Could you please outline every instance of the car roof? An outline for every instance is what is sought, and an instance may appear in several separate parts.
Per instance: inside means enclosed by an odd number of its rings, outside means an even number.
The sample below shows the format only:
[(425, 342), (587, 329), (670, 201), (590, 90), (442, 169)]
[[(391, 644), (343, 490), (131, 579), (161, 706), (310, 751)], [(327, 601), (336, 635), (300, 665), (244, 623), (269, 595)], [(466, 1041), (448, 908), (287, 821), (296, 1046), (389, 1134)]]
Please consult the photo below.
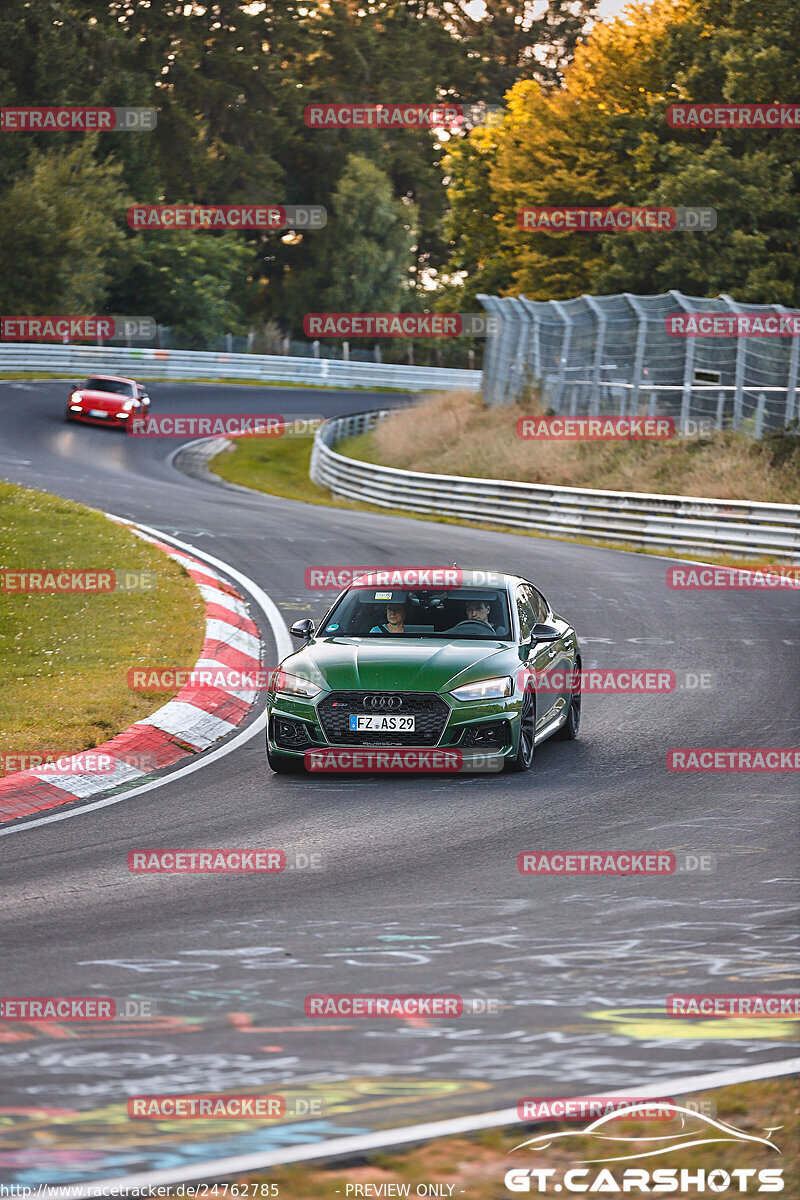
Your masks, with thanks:
[(99, 379), (132, 384), (137, 383), (134, 379), (127, 377), (120, 377), (98, 373), (90, 373), (87, 377), (87, 379)]

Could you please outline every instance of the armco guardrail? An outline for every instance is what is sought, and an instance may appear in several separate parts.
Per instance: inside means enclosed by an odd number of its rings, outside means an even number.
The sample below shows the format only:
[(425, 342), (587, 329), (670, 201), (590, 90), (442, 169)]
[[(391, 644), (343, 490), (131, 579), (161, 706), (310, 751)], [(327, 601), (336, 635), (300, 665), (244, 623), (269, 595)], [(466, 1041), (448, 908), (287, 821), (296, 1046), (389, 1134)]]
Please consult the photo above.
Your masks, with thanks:
[(338, 454), (332, 448), (339, 440), (369, 431), (390, 412), (382, 410), (324, 421), (316, 433), (309, 472), (314, 483), (341, 496), (382, 506), (528, 529), (550, 535), (580, 536), (641, 546), (765, 556), (792, 563), (800, 563), (800, 506), (594, 490), (412, 472), (360, 462)]
[(117, 373), (143, 379), (158, 377), (185, 379), (231, 378), (256, 381), (300, 383), (315, 387), (384, 387), (416, 392), (441, 389), (479, 391), (481, 386), (481, 371), (271, 355), (240, 354), (137, 348), (1, 343), (0, 348), (0, 373), (38, 371), (63, 373), (64, 377), (75, 378), (95, 373)]

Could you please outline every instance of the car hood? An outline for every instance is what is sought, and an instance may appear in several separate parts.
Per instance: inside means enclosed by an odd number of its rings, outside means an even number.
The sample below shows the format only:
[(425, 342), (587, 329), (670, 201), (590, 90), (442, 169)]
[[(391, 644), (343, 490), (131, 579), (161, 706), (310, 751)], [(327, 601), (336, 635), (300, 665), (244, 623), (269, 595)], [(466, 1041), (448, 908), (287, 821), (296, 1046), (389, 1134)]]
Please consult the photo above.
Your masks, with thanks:
[(441, 691), (470, 682), (512, 673), (519, 664), (519, 656), (515, 644), (498, 641), (463, 641), (447, 643), (422, 639), (398, 639), (396, 643), (381, 639), (326, 638), (314, 641), (283, 661), (282, 667), (288, 672), (297, 674), (331, 690), (376, 690)]

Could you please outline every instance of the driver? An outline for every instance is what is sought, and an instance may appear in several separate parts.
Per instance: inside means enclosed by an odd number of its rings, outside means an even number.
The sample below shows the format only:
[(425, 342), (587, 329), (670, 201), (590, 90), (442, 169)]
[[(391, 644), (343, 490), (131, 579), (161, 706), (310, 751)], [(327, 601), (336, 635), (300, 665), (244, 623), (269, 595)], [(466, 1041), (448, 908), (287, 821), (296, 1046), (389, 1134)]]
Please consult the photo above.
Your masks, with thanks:
[(487, 625), (494, 631), (494, 627), (489, 623), (490, 604), (487, 600), (473, 599), (466, 602), (465, 613), (466, 620), (473, 621), (479, 621)]
[(386, 609), (386, 620), (385, 624), (376, 626), (370, 630), (370, 634), (382, 633), (393, 634), (402, 634), (404, 631), (404, 623), (406, 611), (406, 602), (396, 602), (387, 604)]

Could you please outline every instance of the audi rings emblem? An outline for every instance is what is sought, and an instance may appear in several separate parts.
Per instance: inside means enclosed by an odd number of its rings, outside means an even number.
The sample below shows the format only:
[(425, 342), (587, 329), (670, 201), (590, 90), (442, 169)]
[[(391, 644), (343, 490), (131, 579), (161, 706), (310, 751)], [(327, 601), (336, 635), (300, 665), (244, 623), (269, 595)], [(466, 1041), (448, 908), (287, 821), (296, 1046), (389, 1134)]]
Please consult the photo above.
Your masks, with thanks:
[(375, 709), (379, 708), (384, 709), (391, 709), (400, 708), (403, 702), (402, 697), (398, 695), (384, 695), (366, 694), (363, 699), (363, 707)]

